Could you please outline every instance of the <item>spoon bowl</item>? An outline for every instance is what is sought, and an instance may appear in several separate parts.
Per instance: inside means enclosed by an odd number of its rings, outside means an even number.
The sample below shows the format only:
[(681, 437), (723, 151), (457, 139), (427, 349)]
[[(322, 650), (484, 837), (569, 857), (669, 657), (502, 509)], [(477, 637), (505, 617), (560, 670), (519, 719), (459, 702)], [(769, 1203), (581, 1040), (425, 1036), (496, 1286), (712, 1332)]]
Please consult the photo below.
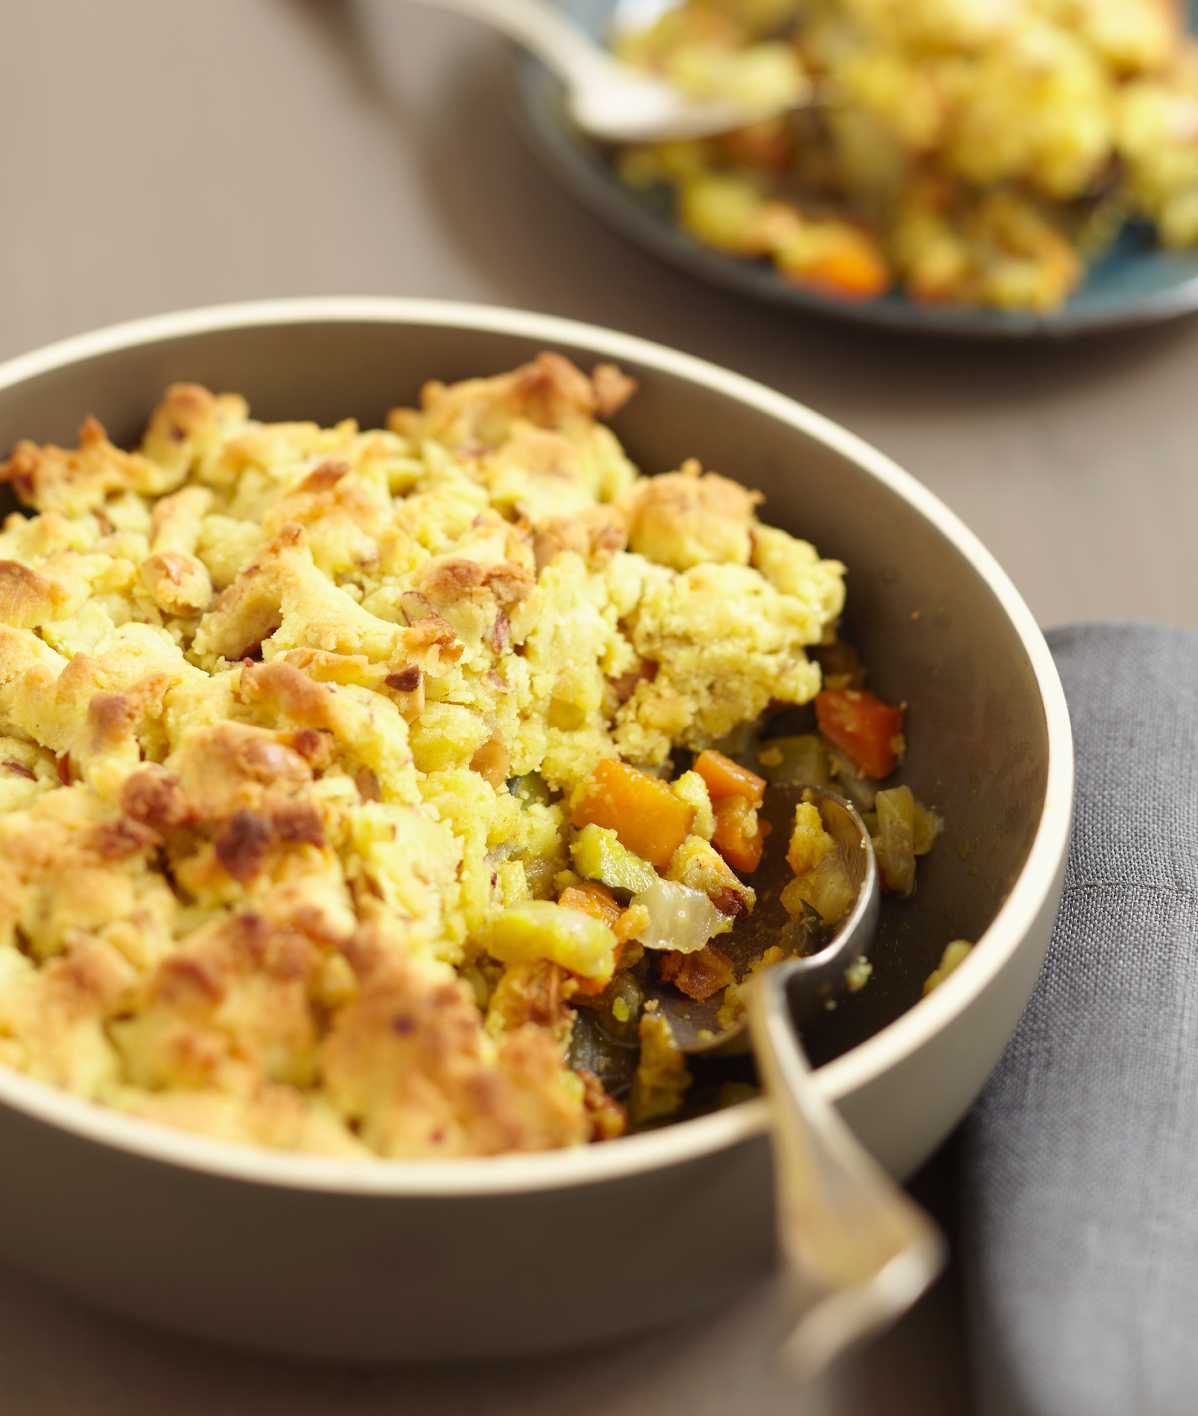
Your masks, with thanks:
[[(796, 804), (810, 801), (818, 807), (825, 827), (834, 840), (856, 891), (853, 907), (816, 949), (792, 960), (790, 993), (801, 1021), (830, 1005), (846, 990), (846, 974), (853, 964), (865, 956), (876, 931), (880, 907), (880, 890), (877, 866), (868, 830), (852, 804), (834, 792), (807, 786), (774, 785), (768, 789), (762, 815), (772, 828), (760, 878), (759, 903), (753, 914), (739, 921), (731, 936), (721, 937), (718, 947), (731, 957), (741, 979), (770, 946), (802, 929), (801, 922), (789, 922), (778, 898), (786, 876), (785, 851)], [(668, 1021), (680, 1050), (691, 1057), (735, 1056), (752, 1050), (745, 1017), (731, 1026), (721, 1026), (718, 1016), (721, 1010), (720, 994), (701, 1002), (686, 997), (666, 983), (648, 991)]]

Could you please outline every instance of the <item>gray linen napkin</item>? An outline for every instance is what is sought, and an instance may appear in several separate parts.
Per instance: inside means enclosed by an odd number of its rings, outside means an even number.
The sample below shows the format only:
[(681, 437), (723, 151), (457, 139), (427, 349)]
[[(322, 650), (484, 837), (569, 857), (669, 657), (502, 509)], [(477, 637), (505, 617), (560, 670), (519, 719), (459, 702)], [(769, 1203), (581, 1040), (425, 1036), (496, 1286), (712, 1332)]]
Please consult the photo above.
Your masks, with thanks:
[(1064, 900), (1046, 965), (1027, 1013), (960, 1139), (960, 1252), (965, 1271), (978, 1410), (988, 1416), (1188, 1416), (1198, 1413), (1198, 634), (1159, 626), (1095, 625), (1061, 629), (1049, 635), (1069, 700), (1077, 743), (1078, 796)]

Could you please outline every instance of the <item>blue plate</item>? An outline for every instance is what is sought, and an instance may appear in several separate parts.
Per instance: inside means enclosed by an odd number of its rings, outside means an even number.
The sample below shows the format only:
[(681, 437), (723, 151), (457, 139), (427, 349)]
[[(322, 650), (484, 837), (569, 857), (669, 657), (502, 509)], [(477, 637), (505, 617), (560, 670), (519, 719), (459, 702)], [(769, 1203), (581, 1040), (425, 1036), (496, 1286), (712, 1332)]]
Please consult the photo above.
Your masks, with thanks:
[[(1061, 337), (1148, 324), (1171, 319), (1198, 309), (1198, 251), (1168, 251), (1157, 245), (1150, 227), (1131, 223), (1063, 307), (1049, 315), (921, 304), (895, 292), (865, 303), (840, 301), (786, 282), (768, 265), (729, 257), (696, 242), (673, 223), (669, 193), (634, 191), (620, 183), (600, 149), (581, 136), (565, 116), (560, 85), (538, 61), (523, 55), (516, 70), (520, 105), (534, 142), (551, 167), (602, 218), (658, 255), (708, 280), (780, 306), (878, 326), (918, 332), (993, 338)], [(617, 0), (559, 0), (563, 8), (596, 37), (606, 35)], [(1198, 0), (1188, 0), (1191, 26), (1198, 30)]]

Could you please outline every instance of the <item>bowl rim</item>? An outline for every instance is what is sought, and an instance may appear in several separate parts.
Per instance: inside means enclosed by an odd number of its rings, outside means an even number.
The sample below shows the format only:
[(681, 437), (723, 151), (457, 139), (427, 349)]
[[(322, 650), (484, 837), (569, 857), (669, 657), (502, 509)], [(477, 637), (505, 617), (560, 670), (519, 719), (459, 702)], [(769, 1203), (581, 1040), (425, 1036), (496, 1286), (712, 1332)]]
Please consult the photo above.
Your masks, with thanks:
[[(1028, 857), (1004, 903), (970, 955), (937, 990), (872, 1036), (816, 1072), (823, 1095), (838, 1103), (918, 1051), (981, 995), (1014, 956), (1053, 889), (1068, 843), (1073, 791), (1073, 746), (1065, 695), (1050, 650), (1029, 608), (990, 552), (942, 501), (882, 452), (804, 404), (730, 370), (660, 344), (583, 322), (506, 307), (417, 298), (366, 296), (306, 296), (200, 307), (124, 322), (64, 339), (0, 364), (0, 391), (92, 358), (205, 333), (306, 323), (371, 323), (438, 326), (576, 346), (605, 359), (633, 361), (745, 403), (848, 459), (896, 493), (946, 536), (986, 583), (1008, 616), (1033, 669), (1046, 719), (1048, 761), (1043, 808)], [(193, 1134), (116, 1112), (0, 1066), (0, 1103), (39, 1121), (141, 1159), (262, 1185), (343, 1194), (437, 1198), (541, 1191), (597, 1183), (691, 1161), (762, 1135), (767, 1129), (766, 1103), (759, 1099), (606, 1145), (545, 1152), (447, 1161), (353, 1160), (268, 1151)]]

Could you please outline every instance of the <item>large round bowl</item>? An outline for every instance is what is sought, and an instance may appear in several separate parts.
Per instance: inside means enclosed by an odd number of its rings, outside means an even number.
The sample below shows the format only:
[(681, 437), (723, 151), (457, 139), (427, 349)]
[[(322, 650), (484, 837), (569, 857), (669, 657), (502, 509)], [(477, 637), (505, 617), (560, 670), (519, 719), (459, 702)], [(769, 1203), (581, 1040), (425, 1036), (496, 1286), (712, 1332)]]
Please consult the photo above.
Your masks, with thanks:
[[(866, 1144), (900, 1177), (922, 1163), (968, 1109), (1011, 1034), (1039, 971), (1061, 887), (1072, 796), (1071, 740), (1066, 706), (1050, 654), (1026, 606), (991, 556), (944, 506), (884, 456), (810, 410), (733, 373), (637, 339), (545, 316), (446, 303), (331, 298), (226, 307), (155, 318), (71, 340), (0, 366), (0, 450), (21, 438), (72, 440), (83, 414), (99, 415), (116, 441), (132, 439), (165, 384), (185, 379), (247, 394), (258, 417), (379, 420), (391, 404), (415, 399), (422, 381), (498, 372), (551, 347), (584, 364), (615, 359), (641, 386), (615, 427), (644, 471), (667, 471), (689, 454), (766, 492), (766, 517), (810, 538), (850, 567), (848, 634), (862, 649), (880, 693), (910, 702), (907, 781), (945, 815), (947, 832), (925, 865), (916, 899), (891, 909), (874, 953), (875, 978), (807, 1036), (822, 1087)], [(574, 1346), (674, 1319), (726, 1299), (768, 1268), (774, 1248), (766, 1106), (757, 1101), (595, 1148), (474, 1161), (353, 1163), (236, 1148), (108, 1112), (0, 1069), (0, 1257), (104, 1307), (201, 1335), (293, 1355), (369, 1361), (458, 1359)], [(969, 959), (926, 1000), (920, 988), (947, 941), (959, 936), (979, 941)]]

